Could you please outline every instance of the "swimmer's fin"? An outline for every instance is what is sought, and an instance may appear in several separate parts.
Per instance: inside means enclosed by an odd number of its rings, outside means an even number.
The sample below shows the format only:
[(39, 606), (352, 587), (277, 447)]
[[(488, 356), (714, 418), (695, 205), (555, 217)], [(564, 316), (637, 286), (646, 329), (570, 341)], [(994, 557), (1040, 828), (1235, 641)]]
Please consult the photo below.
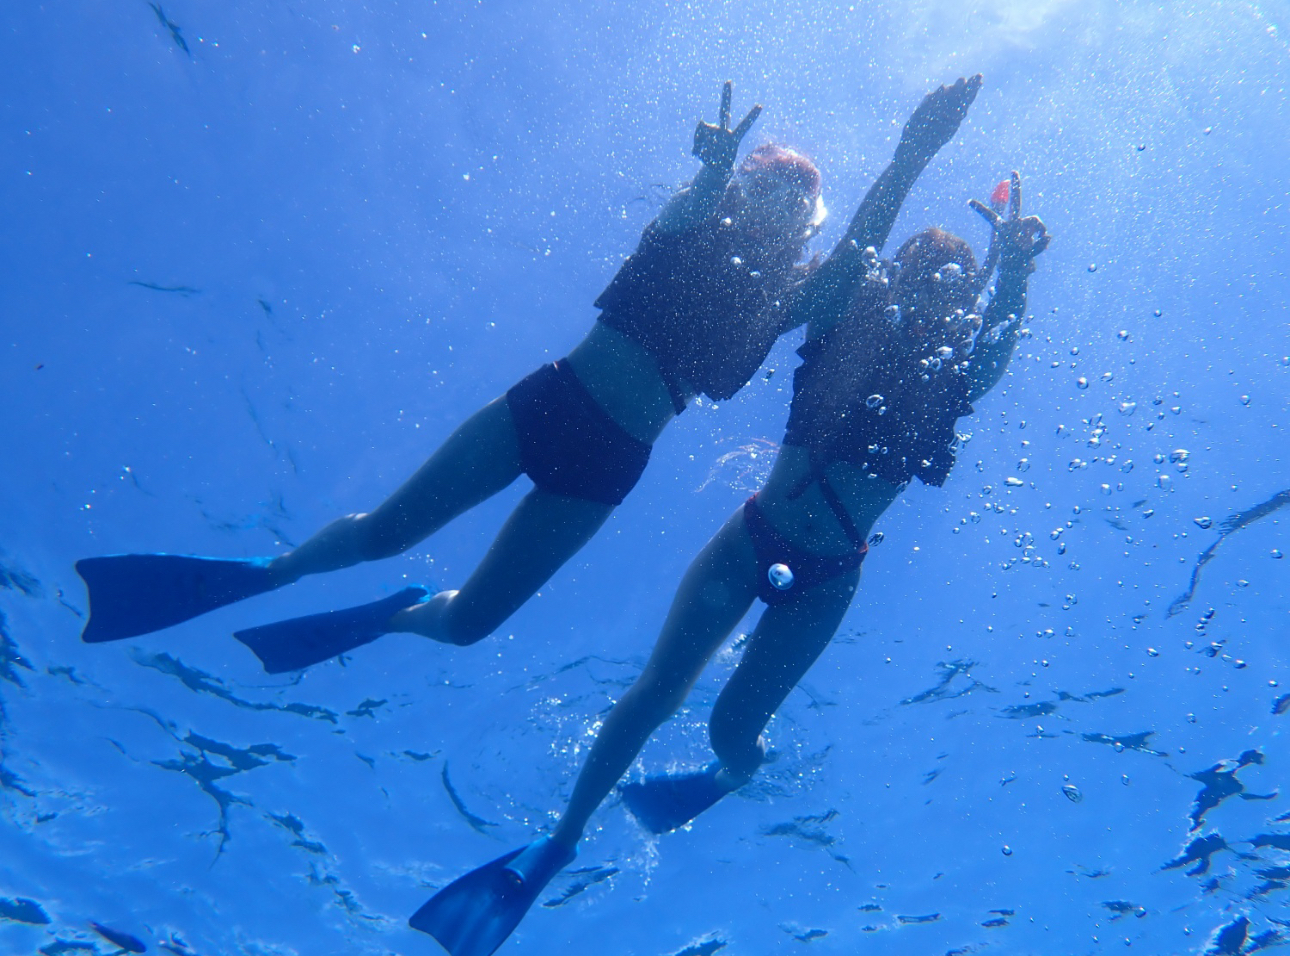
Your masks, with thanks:
[(128, 554), (81, 559), (74, 566), (88, 587), (91, 616), (82, 633), (82, 640), (90, 643), (112, 641), (137, 636), (170, 627), (213, 610), (275, 588), (268, 569), (269, 558), (233, 560), (166, 554)]
[(371, 642), (388, 632), (389, 619), (398, 611), (419, 603), (428, 596), (428, 589), (413, 585), (381, 600), (349, 609), (321, 613), (287, 620), (235, 632), (234, 637), (250, 648), (260, 658), (267, 673), (274, 674), (306, 668)]
[(548, 838), (542, 838), (527, 846), (511, 852), (465, 875), (438, 892), (409, 919), (409, 926), (433, 936), (451, 956), (491, 956), (511, 934), (549, 881), (575, 858), (576, 851), (554, 843)]
[(685, 825), (717, 802), (730, 791), (717, 782), (716, 776), (721, 767), (720, 762), (715, 761), (702, 769), (678, 774), (660, 774), (646, 777), (643, 781), (624, 783), (619, 789), (624, 802), (630, 811), (644, 827), (654, 834), (666, 833)]

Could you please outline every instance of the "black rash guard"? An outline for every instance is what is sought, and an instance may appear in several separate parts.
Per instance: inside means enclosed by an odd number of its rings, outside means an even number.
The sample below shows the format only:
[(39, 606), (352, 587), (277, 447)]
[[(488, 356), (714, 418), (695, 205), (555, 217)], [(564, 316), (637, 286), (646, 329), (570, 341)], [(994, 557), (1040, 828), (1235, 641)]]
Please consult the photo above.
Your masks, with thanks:
[(973, 410), (968, 400), (970, 386), (964, 342), (952, 342), (949, 335), (935, 336), (931, 343), (913, 343), (887, 315), (888, 299), (869, 296), (836, 325), (798, 350), (803, 362), (794, 376), (794, 393), (784, 443), (809, 449), (814, 469), (820, 470), (841, 460), (899, 486), (916, 477), (926, 485), (942, 486), (954, 464), (955, 421)]
[(603, 311), (599, 320), (636, 342), (655, 358), (678, 413), (684, 409), (688, 394), (701, 393), (716, 401), (732, 398), (756, 373), (782, 330), (781, 301), (808, 270), (795, 265), (802, 255), (807, 234), (770, 249), (738, 227), (729, 210), (739, 199), (733, 186), (715, 215), (698, 226), (680, 233), (664, 232), (653, 222), (646, 229), (639, 245), (594, 304)]

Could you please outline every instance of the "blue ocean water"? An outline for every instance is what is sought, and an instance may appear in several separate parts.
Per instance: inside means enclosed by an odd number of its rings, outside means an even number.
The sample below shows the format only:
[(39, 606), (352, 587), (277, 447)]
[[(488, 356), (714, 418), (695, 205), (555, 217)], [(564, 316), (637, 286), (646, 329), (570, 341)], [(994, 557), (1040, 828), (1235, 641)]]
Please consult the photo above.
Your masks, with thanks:
[[(743, 954), (1250, 953), (1290, 941), (1290, 810), (1285, 795), (1290, 589), (1287, 428), (1290, 399), (1287, 155), (1290, 8), (1280, 3), (920, 2), (531, 3), (13, 3), (0, 37), (1, 399), (0, 507), (0, 953), (118, 953), (126, 943), (181, 955), (438, 953), (405, 919), (436, 889), (550, 823), (607, 708), (640, 669), (686, 564), (764, 472), (787, 411), (796, 340), (780, 342), (763, 372), (732, 402), (692, 407), (665, 433), (641, 485), (596, 539), (491, 640), (457, 651), (400, 634), (294, 678), (267, 678), (232, 630), (364, 601), (413, 583), (459, 584), (523, 490), (523, 481), (403, 557), (304, 582), (155, 635), (94, 647), (78, 641), (88, 602), (71, 564), (88, 555), (147, 550), (247, 557), (280, 552), (338, 514), (370, 508), (407, 476), (464, 416), (579, 340), (596, 317), (591, 305), (672, 188), (694, 174), (689, 135), (732, 78), (738, 116), (754, 99), (767, 107), (750, 139), (792, 142), (817, 159), (833, 215), (814, 248), (831, 249), (925, 90), (979, 70), (987, 82), (961, 132), (919, 180), (893, 236), (938, 223), (985, 247), (985, 228), (965, 205), (1015, 168), (1056, 238), (1031, 283), (1030, 320), (1007, 379), (959, 427), (971, 435), (944, 490), (913, 486), (884, 517), (851, 612), (831, 647), (769, 727), (776, 758), (753, 784), (676, 835), (648, 837), (613, 800), (602, 809), (574, 867), (555, 880), (501, 953)], [(706, 761), (706, 709), (737, 659), (722, 652), (685, 709), (643, 752), (645, 769)]]

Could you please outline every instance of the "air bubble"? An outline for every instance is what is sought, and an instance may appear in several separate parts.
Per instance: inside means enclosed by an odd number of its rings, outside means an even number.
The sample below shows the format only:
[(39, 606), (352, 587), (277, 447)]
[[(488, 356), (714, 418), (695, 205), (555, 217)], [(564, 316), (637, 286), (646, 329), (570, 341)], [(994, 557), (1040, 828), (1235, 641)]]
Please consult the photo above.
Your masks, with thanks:
[(1208, 516), (1199, 516), (1193, 519), (1194, 523), (1203, 530), (1206, 530), (1213, 526), (1213, 520)]
[(1282, 559), (1283, 555), (1282, 550), (1273, 548), (1271, 552), (1271, 557), (1274, 559)]
[(1121, 330), (1117, 333), (1117, 337), (1122, 341), (1128, 341), (1130, 338), (1130, 333), (1126, 330)]
[(736, 268), (742, 267), (743, 261), (740, 257), (736, 256), (732, 256), (730, 260), (731, 265)]
[(1080, 803), (1083, 799), (1083, 794), (1074, 784), (1068, 783), (1062, 786), (1062, 793), (1073, 803)]
[(1113, 491), (1112, 487), (1108, 483), (1104, 483), (1100, 485), (1100, 490), (1103, 495), (1111, 495)]
[(1090, 263), (1087, 267), (1087, 271), (1090, 273), (1094, 273), (1097, 271), (1098, 267), (1096, 263)]
[(1248, 407), (1251, 403), (1251, 399), (1249, 395), (1244, 394), (1240, 396), (1240, 401), (1242, 405)]
[(1011, 476), (1010, 476), (1005, 479), (1005, 484), (1009, 487), (1020, 487), (1024, 485), (1024, 483), (1021, 479)]
[(1130, 459), (1128, 459), (1121, 464), (1121, 471), (1126, 474), (1131, 473), (1134, 467), (1134, 462)]
[(1171, 452), (1168, 459), (1173, 463), (1184, 462), (1189, 459), (1189, 450), (1182, 448), (1178, 448)]
[(1001, 851), (1004, 856), (1009, 856), (1013, 855), (1013, 849), (1008, 845), (1002, 845)]
[(782, 563), (775, 563), (770, 566), (767, 573), (768, 579), (772, 586), (779, 590), (786, 590), (792, 587), (794, 580), (794, 575), (790, 568), (786, 565)]
[(1016, 467), (1019, 472), (1028, 472), (1031, 466), (1028, 458), (1022, 457), (1018, 462)]
[(1076, 387), (1082, 390), (1087, 389), (1089, 386), (1088, 380), (1084, 377), (1080, 376), (1076, 381)]
[(1148, 647), (1146, 652), (1149, 656), (1154, 658), (1159, 656), (1159, 651), (1152, 647)]
[(1172, 488), (1172, 479), (1167, 475), (1157, 475), (1156, 484), (1159, 489), (1163, 491), (1170, 491)]
[(1120, 404), (1119, 409), (1119, 414), (1126, 416), (1131, 416), (1136, 412), (1137, 402), (1127, 401)]
[(882, 404), (884, 396), (876, 393), (869, 396), (866, 400), (866, 406), (869, 408), (874, 408)]
[(1104, 382), (1108, 382), (1112, 381), (1114, 376), (1112, 372), (1108, 371), (1102, 374), (1101, 379)]

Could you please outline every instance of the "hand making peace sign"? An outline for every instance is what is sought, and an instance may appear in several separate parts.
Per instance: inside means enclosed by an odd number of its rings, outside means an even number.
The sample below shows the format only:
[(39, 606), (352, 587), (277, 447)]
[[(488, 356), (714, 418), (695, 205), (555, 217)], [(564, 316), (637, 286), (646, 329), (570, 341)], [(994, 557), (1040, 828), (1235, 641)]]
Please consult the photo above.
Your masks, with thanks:
[(742, 140), (763, 110), (760, 104), (755, 105), (733, 131), (730, 126), (732, 91), (732, 81), (726, 81), (723, 86), (718, 125), (699, 121), (694, 136), (693, 154), (701, 160), (704, 165), (727, 175), (732, 171), (735, 158)]
[(985, 219), (994, 231), (991, 247), (992, 255), (997, 250), (1001, 270), (1024, 269), (1027, 273), (1035, 271), (1034, 259), (1047, 248), (1052, 238), (1041, 219), (1036, 216), (1021, 217), (1022, 199), (1021, 179), (1017, 171), (1012, 171), (1009, 192), (1009, 216), (1006, 220), (980, 200), (970, 200), (969, 205)]

